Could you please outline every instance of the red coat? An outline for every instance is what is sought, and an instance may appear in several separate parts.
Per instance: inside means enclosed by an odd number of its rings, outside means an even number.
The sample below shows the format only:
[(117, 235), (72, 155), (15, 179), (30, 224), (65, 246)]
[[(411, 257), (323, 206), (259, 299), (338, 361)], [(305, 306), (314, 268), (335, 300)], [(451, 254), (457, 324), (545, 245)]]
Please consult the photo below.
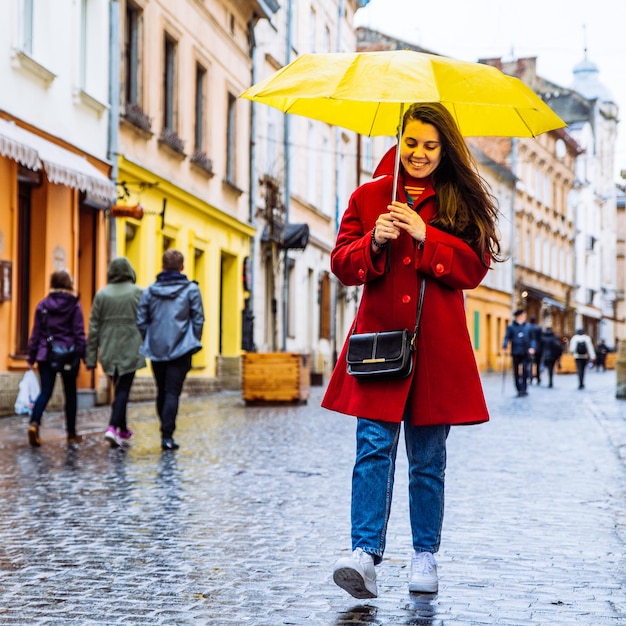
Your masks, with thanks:
[[(415, 327), (420, 280), (426, 280), (424, 302), (416, 353), (416, 366), (410, 378), (396, 380), (359, 382), (347, 373), (346, 362), (347, 340), (344, 344), (322, 402), (324, 408), (355, 416), (400, 423), (408, 401), (414, 425), (482, 423), (489, 418), (466, 321), (463, 290), (476, 287), (488, 271), (473, 249), (458, 238), (429, 225), (436, 212), (434, 192), (430, 186), (420, 198), (417, 208), (427, 225), (423, 248), (405, 232), (378, 255), (371, 251), (371, 232), (380, 213), (385, 211), (392, 197), (393, 177), (387, 176), (362, 185), (354, 192), (342, 220), (336, 245), (331, 255), (331, 270), (345, 286), (365, 285), (357, 315), (359, 333)], [(401, 172), (398, 187), (399, 200), (406, 202)], [(390, 273), (385, 276), (386, 262)]]

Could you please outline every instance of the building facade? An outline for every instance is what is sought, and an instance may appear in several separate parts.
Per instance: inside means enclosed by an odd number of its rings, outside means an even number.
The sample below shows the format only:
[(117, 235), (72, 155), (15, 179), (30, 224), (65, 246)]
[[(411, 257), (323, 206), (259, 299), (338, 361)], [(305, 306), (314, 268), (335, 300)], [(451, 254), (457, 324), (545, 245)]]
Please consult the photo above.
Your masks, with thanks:
[[(330, 253), (333, 247), (339, 218), (356, 183), (355, 159), (357, 148), (356, 134), (303, 117), (287, 115), (264, 105), (251, 103), (250, 110), (253, 130), (251, 194), (256, 231), (254, 242), (254, 269), (248, 306), (254, 317), (247, 348), (261, 352), (284, 351), (311, 354), (311, 372), (323, 376), (330, 374), (337, 350), (345, 335), (343, 324), (336, 322), (345, 318), (344, 310), (350, 306), (330, 273)], [(319, 0), (308, 3), (286, 0), (271, 21), (259, 22), (255, 30), (254, 83), (261, 81), (303, 53), (355, 51), (353, 17), (359, 3), (354, 0)]]
[[(162, 253), (169, 248), (179, 249), (185, 256), (185, 273), (200, 284), (206, 316), (202, 350), (194, 356), (189, 386), (201, 391), (239, 384), (239, 359), (242, 348), (242, 315), (246, 285), (244, 275), (250, 261), (251, 243), (255, 232), (249, 199), (250, 175), (248, 152), (251, 142), (247, 104), (237, 96), (251, 84), (253, 31), (258, 21), (271, 18), (278, 5), (273, 2), (231, 2), (182, 0), (176, 3), (157, 0), (121, 0), (120, 5), (119, 132), (116, 164), (118, 199), (113, 211), (116, 254), (128, 257), (143, 287), (152, 282), (160, 270)], [(144, 389), (151, 389), (151, 376), (147, 369), (138, 373), (133, 393), (138, 398)]]
[[(616, 195), (614, 155), (619, 111), (610, 93), (600, 82), (598, 68), (586, 58), (574, 67), (572, 86), (564, 88), (536, 75), (536, 58), (525, 58), (504, 62), (500, 59), (483, 60), (521, 79), (540, 95), (568, 125), (567, 129), (542, 135), (534, 146), (544, 145), (544, 155), (538, 152), (532, 160), (531, 171), (526, 173), (526, 193), (547, 208), (556, 210), (556, 223), (541, 222), (543, 227), (532, 228), (527, 219), (520, 237), (524, 237), (522, 253), (530, 249), (535, 262), (529, 285), (520, 282), (520, 288), (531, 296), (536, 294), (544, 304), (542, 317), (564, 319), (563, 327), (557, 323), (555, 329), (569, 336), (578, 328), (584, 328), (596, 343), (602, 337), (610, 346), (616, 342)], [(543, 281), (547, 288), (536, 289), (538, 277), (536, 269), (550, 267), (551, 283)], [(519, 272), (521, 280), (526, 281), (529, 258), (527, 254)], [(554, 235), (560, 221), (562, 234), (560, 238)], [(571, 225), (571, 241), (565, 233), (566, 225)], [(529, 299), (529, 310), (537, 309), (537, 303)], [(528, 234), (535, 242), (526, 240)], [(524, 159), (519, 164), (524, 168)]]
[[(52, 4), (43, 0), (9, 0), (5, 3), (0, 29), (0, 76), (3, 86), (0, 102), (0, 264), (2, 279), (0, 312), (0, 413), (12, 412), (19, 381), (27, 366), (27, 345), (36, 305), (48, 292), (50, 273), (64, 268), (72, 275), (86, 315), (90, 312), (92, 297), (105, 280), (108, 248), (105, 210), (115, 200), (115, 187), (110, 179), (111, 164), (108, 159), (109, 45), (109, 1), (77, 2), (65, 0)], [(93, 375), (82, 369), (78, 379), (79, 402), (92, 402)]]

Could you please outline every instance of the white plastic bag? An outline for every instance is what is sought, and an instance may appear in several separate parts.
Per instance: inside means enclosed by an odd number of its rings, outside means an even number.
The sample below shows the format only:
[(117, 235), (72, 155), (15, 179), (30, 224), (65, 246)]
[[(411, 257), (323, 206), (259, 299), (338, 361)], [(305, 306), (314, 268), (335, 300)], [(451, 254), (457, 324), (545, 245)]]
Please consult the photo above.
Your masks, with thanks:
[(15, 413), (19, 415), (31, 415), (33, 406), (36, 399), (40, 392), (40, 386), (37, 376), (33, 370), (27, 370), (19, 384), (19, 389), (17, 399), (14, 406)]

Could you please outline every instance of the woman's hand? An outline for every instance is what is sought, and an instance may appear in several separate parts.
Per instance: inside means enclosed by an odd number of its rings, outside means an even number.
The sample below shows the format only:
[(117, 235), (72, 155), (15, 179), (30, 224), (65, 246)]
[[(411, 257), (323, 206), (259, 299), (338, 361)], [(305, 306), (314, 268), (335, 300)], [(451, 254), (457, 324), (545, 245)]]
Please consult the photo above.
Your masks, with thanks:
[(397, 230), (399, 235), (400, 229), (405, 231), (418, 241), (423, 242), (426, 237), (426, 225), (423, 219), (405, 203), (395, 200), (388, 206), (389, 212), (387, 215), (391, 217), (392, 224)]
[(391, 240), (397, 239), (400, 235), (400, 231), (398, 227), (394, 225), (393, 219), (390, 213), (383, 213), (377, 218), (375, 226), (374, 239), (380, 246), (383, 246)]

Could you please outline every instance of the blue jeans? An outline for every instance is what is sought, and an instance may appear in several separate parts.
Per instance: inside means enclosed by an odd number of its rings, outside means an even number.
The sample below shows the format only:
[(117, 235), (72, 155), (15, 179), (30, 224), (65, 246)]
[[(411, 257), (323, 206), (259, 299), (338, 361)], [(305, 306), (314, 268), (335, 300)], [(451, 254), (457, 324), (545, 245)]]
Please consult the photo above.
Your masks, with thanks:
[[(62, 370), (60, 373), (63, 385), (65, 401), (64, 409), (65, 413), (67, 437), (73, 437), (76, 433), (77, 393), (77, 381), (78, 369), (73, 369), (68, 371)], [(40, 377), (41, 389), (40, 393), (35, 402), (30, 421), (41, 425), (42, 415), (53, 393), (57, 374), (47, 361), (38, 361), (38, 368)]]
[(116, 371), (111, 378), (114, 386), (114, 399), (112, 403), (109, 425), (124, 431), (128, 431), (127, 420), (127, 408), (130, 391), (135, 375), (135, 371), (120, 375)]
[[(352, 531), (352, 549), (360, 548), (373, 556), (376, 564), (380, 563), (385, 549), (387, 526), (391, 507), (397, 450), (402, 424), (358, 418), (356, 440), (357, 448), (352, 480), (352, 502), (351, 509)], [(446, 440), (450, 429), (450, 425), (426, 426), (412, 426), (407, 412), (404, 419), (404, 432), (409, 468), (409, 508), (414, 550), (435, 553), (439, 549), (444, 509), (444, 479), (446, 463)]]

